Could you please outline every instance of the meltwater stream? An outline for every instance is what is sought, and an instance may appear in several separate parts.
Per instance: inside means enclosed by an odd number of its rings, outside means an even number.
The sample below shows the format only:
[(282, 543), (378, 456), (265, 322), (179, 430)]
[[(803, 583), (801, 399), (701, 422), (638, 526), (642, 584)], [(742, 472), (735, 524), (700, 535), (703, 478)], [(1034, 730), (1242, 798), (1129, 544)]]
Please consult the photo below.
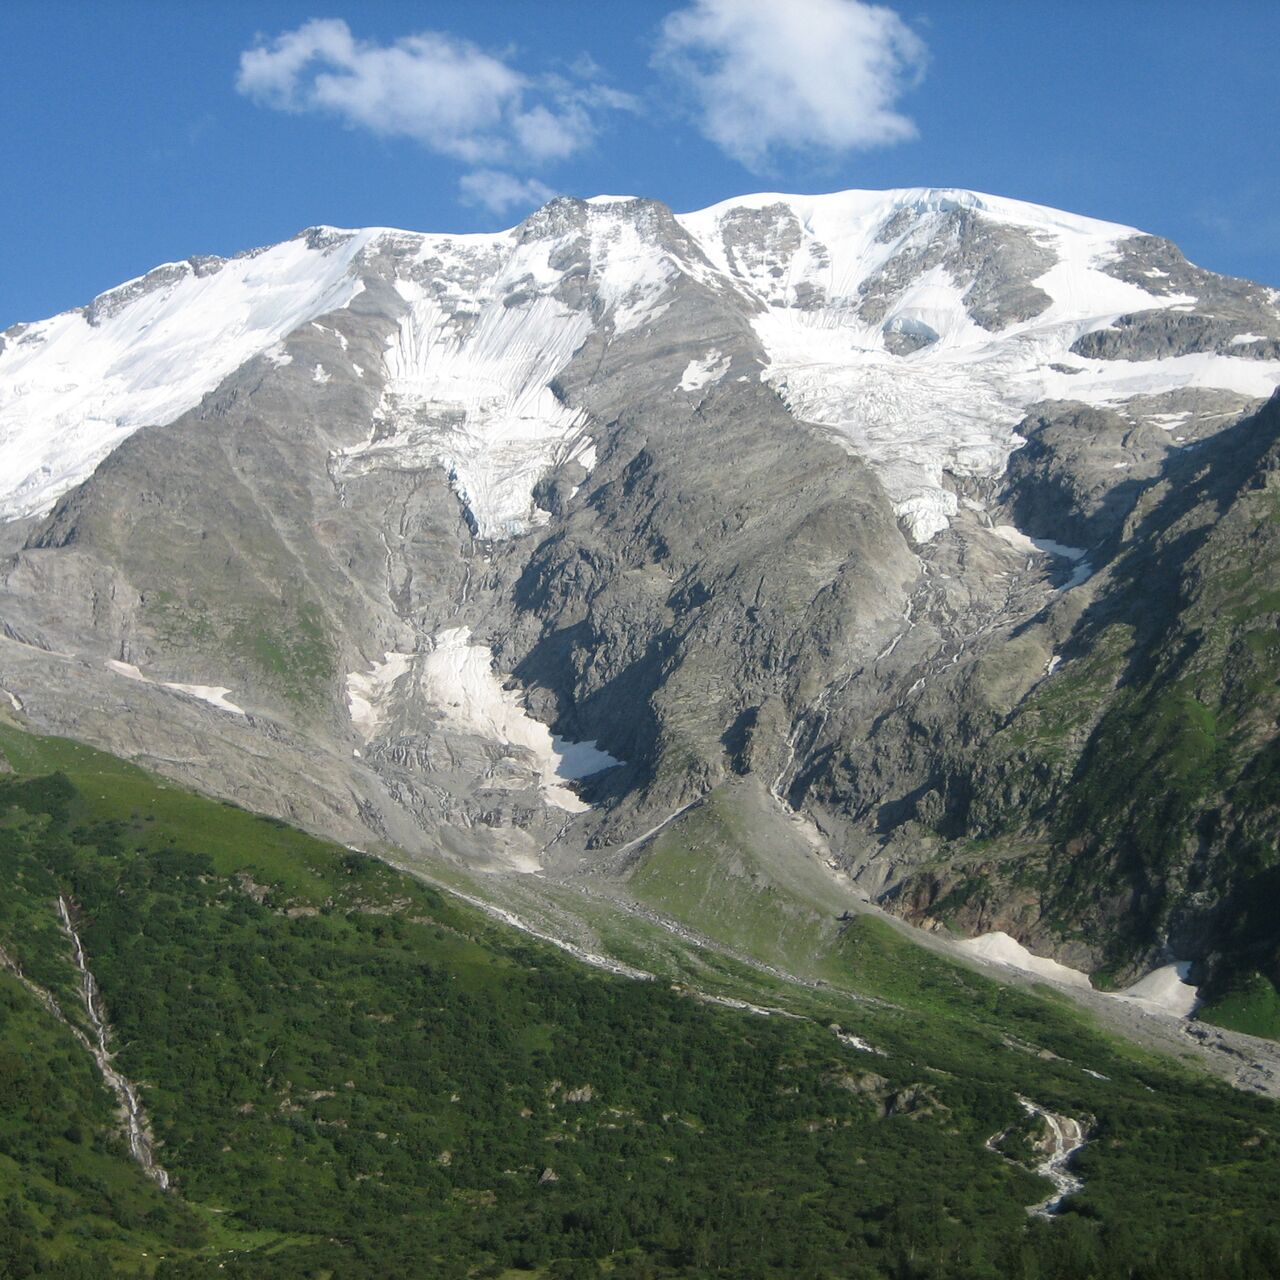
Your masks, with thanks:
[[(1042, 1121), (1044, 1125), (1044, 1138), (1037, 1145), (1043, 1156), (1033, 1172), (1053, 1182), (1054, 1190), (1047, 1198), (1027, 1207), (1028, 1214), (1049, 1219), (1056, 1216), (1067, 1198), (1083, 1189), (1084, 1181), (1068, 1168), (1073, 1155), (1087, 1144), (1089, 1135), (1085, 1125), (1076, 1118), (1049, 1111), (1019, 1094), (1016, 1099), (1027, 1114)], [(984, 1145), (1007, 1161), (1021, 1165), (1001, 1149), (1001, 1142), (1010, 1134), (1007, 1129), (994, 1134)]]
[(1055, 1191), (1043, 1201), (1028, 1207), (1028, 1212), (1036, 1216), (1051, 1217), (1058, 1213), (1063, 1202), (1071, 1195), (1080, 1191), (1084, 1185), (1083, 1180), (1069, 1170), (1068, 1166), (1072, 1156), (1087, 1143), (1087, 1135), (1079, 1120), (1049, 1111), (1022, 1096), (1017, 1099), (1026, 1112), (1043, 1120), (1047, 1131), (1047, 1145), (1044, 1158), (1036, 1167), (1036, 1172), (1054, 1183)]
[(144, 1170), (164, 1191), (170, 1187), (169, 1175), (155, 1160), (144, 1112), (135, 1086), (115, 1068), (108, 1045), (109, 1029), (102, 1014), (100, 996), (97, 983), (88, 967), (80, 936), (74, 926), (65, 897), (59, 895), (58, 908), (63, 928), (72, 942), (75, 962), (80, 978), (82, 1004), (93, 1032), (93, 1039), (85, 1037), (84, 1042), (92, 1053), (106, 1083), (117, 1096), (126, 1127), (131, 1155)]

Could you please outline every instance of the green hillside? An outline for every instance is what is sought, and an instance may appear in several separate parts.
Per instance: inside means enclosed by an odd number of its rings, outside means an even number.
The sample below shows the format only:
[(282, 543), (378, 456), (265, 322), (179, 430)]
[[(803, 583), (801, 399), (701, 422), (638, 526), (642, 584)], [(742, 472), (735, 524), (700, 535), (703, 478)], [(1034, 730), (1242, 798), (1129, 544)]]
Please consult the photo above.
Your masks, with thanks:
[[(107, 755), (0, 723), (0, 750), (13, 771), (0, 776), (0, 948), (0, 1276), (317, 1277), (838, 1277), (1264, 1277), (1280, 1271), (1280, 1235), (1269, 1225), (1280, 1180), (1280, 1111), (1103, 1037), (1064, 1002), (1002, 987), (917, 948), (877, 920), (854, 920), (837, 935), (842, 984), (775, 990), (792, 1017), (709, 1004), (687, 983), (630, 980), (588, 967), (381, 863), (166, 784)], [(129, 1157), (93, 1058), (35, 993), (49, 992), (72, 1023), (83, 1020), (71, 947), (55, 912), (59, 894), (71, 901), (89, 965), (101, 988), (119, 1071), (138, 1084), (173, 1191), (162, 1193)], [(984, 1145), (995, 1133), (1024, 1125), (1018, 1095), (1092, 1123), (1093, 1138), (1077, 1160), (1086, 1186), (1057, 1221), (1030, 1220), (1024, 1208), (1049, 1194), (1048, 1182)], [(705, 843), (727, 839), (712, 812), (696, 830)], [(653, 893), (671, 876), (660, 859), (649, 871)], [(802, 948), (799, 913), (785, 948)], [(833, 1034), (834, 1023), (873, 1048)]]

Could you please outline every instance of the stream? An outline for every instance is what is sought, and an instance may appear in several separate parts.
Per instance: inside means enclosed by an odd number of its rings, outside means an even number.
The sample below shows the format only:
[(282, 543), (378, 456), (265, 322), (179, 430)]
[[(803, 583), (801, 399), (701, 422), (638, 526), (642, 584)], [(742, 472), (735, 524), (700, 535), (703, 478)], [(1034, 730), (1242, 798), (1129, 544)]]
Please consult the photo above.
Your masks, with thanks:
[(1056, 1190), (1044, 1200), (1028, 1207), (1028, 1213), (1045, 1218), (1056, 1215), (1065, 1199), (1083, 1189), (1084, 1181), (1067, 1168), (1071, 1157), (1087, 1143), (1088, 1139), (1083, 1127), (1077, 1119), (1051, 1112), (1021, 1096), (1017, 1099), (1026, 1112), (1043, 1120), (1048, 1132), (1049, 1146), (1044, 1158), (1036, 1167), (1036, 1173), (1051, 1180)]
[(103, 1016), (98, 986), (88, 966), (80, 937), (73, 924), (65, 897), (58, 898), (59, 915), (64, 929), (73, 945), (75, 963), (80, 976), (81, 1001), (94, 1035), (93, 1039), (81, 1036), (83, 1042), (92, 1054), (107, 1085), (116, 1094), (125, 1125), (131, 1154), (144, 1171), (163, 1190), (168, 1190), (170, 1185), (169, 1175), (155, 1160), (145, 1115), (135, 1086), (115, 1068), (109, 1046), (109, 1028)]
[[(1054, 1183), (1054, 1191), (1043, 1200), (1026, 1207), (1030, 1215), (1046, 1218), (1056, 1217), (1064, 1200), (1083, 1189), (1084, 1181), (1067, 1168), (1073, 1155), (1088, 1143), (1088, 1132), (1078, 1119), (1049, 1111), (1019, 1094), (1017, 1100), (1027, 1114), (1044, 1122), (1046, 1133), (1039, 1146), (1043, 1149), (1043, 1157), (1033, 1171)], [(985, 1142), (986, 1148), (1014, 1164), (1024, 1165), (1004, 1152), (1000, 1145), (1010, 1130), (1001, 1130)]]

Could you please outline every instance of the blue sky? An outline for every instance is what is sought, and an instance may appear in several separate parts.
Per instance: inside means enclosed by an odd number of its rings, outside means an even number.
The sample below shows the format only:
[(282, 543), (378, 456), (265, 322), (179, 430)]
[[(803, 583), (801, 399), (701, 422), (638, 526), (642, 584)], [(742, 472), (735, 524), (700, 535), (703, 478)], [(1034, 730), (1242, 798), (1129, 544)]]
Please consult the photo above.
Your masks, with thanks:
[(649, 194), (685, 211), (751, 190), (814, 191), (850, 187), (965, 186), (1133, 224), (1171, 238), (1202, 265), (1280, 286), (1280, 96), (1275, 89), (1280, 3), (1184, 0), (905, 0), (884, 8), (847, 0), (482, 0), (359, 4), (6, 1), (0, 8), (0, 69), (2, 73), (0, 326), (53, 314), (163, 261), (274, 242), (314, 223), (463, 231), (512, 225), (548, 192)]

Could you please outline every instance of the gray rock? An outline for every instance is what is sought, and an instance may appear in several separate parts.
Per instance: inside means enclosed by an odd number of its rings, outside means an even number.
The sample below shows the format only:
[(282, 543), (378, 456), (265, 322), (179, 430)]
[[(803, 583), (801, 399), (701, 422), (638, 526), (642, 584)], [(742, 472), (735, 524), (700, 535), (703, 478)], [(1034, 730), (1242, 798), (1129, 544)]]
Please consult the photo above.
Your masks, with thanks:
[[(1207, 654), (1209, 622), (1177, 623), (1234, 557), (1268, 576), (1266, 513), (1280, 465), (1236, 423), (1257, 406), (1240, 394), (1189, 387), (1100, 406), (1061, 400), (1031, 406), (1005, 474), (945, 476), (959, 507), (948, 529), (923, 546), (905, 537), (877, 472), (822, 427), (801, 420), (761, 375), (770, 360), (752, 323), (774, 307), (805, 314), (833, 304), (821, 282), (791, 283), (830, 264), (830, 254), (785, 203), (733, 210), (718, 223), (726, 271), (663, 205), (639, 199), (610, 206), (610, 217), (659, 262), (636, 323), (621, 323), (598, 209), (560, 198), (523, 223), (512, 243), (549, 245), (548, 271), (501, 273), (508, 248), (390, 233), (373, 240), (355, 264), (364, 287), (349, 305), (289, 334), (280, 358), (250, 360), (184, 416), (135, 433), (45, 517), (0, 526), (0, 685), (20, 694), (32, 726), (89, 740), (205, 790), (402, 861), (452, 860), (470, 869), (617, 870), (634, 840), (689, 802), (744, 774), (764, 803), (814, 819), (831, 859), (895, 910), (976, 930), (1001, 927), (1071, 963), (1137, 965), (1156, 953), (1118, 928), (1135, 911), (1197, 955), (1221, 951), (1223, 916), (1246, 884), (1215, 836), (1184, 859), (1157, 896), (1122, 875), (1119, 839), (1076, 848), (1053, 825), (1126, 682), (1141, 673), (1107, 625), (1115, 617)], [(388, 388), (385, 350), (406, 317), (405, 282), (440, 310), (436, 342), (461, 344), (482, 324), (479, 291), (501, 275), (504, 318), (543, 308), (581, 324), (582, 339), (550, 388), (593, 452), (555, 452), (530, 481), (530, 520), (508, 538), (485, 537), (471, 496), (434, 446), (472, 431), (476, 405)], [(878, 328), (904, 377), (939, 337), (924, 322), (888, 316), (924, 272), (940, 268), (962, 292), (969, 317), (993, 334), (1044, 312), (1050, 299), (1036, 283), (1054, 262), (1051, 238), (947, 202), (899, 207), (873, 237), (889, 255), (848, 302), (850, 321)], [(1106, 269), (1156, 298), (1195, 293), (1193, 311), (1137, 311), (1075, 345), (1086, 359), (1159, 359), (1198, 350), (1262, 360), (1280, 354), (1280, 320), (1270, 291), (1203, 273), (1153, 237), (1132, 237)], [(423, 676), (441, 632), (467, 627), (536, 718), (570, 742), (594, 741), (624, 763), (574, 784), (591, 807), (578, 815), (552, 805), (533, 750), (461, 722)], [(1175, 669), (1206, 699), (1266, 684), (1266, 645), (1233, 623), (1210, 676), (1190, 662)], [(368, 673), (393, 653), (406, 667), (364, 727), (351, 718), (348, 678)], [(218, 271), (221, 260), (191, 259), (95, 301), (98, 318), (188, 272)], [(170, 686), (225, 686), (242, 717)], [(1159, 620), (1141, 597), (1155, 581), (1175, 594)], [(712, 351), (718, 372), (702, 385), (680, 383)], [(1250, 719), (1253, 755), (1262, 759), (1275, 730)], [(1088, 395), (1090, 372), (1059, 360), (1052, 365)], [(1095, 942), (1072, 934), (1091, 913), (1109, 924)], [(1097, 872), (1097, 884), (1071, 895), (1075, 865)], [(302, 236), (320, 250), (345, 234), (315, 227)], [(1194, 544), (1206, 558), (1182, 571), (1177, 548)]]

